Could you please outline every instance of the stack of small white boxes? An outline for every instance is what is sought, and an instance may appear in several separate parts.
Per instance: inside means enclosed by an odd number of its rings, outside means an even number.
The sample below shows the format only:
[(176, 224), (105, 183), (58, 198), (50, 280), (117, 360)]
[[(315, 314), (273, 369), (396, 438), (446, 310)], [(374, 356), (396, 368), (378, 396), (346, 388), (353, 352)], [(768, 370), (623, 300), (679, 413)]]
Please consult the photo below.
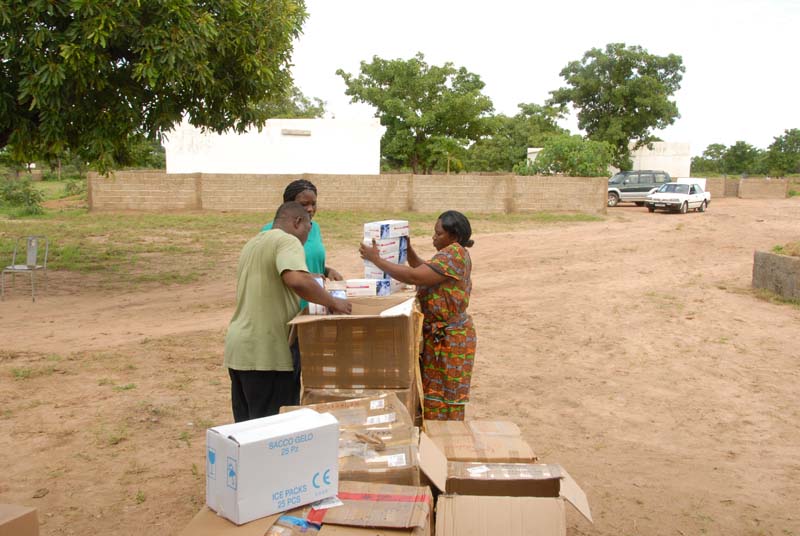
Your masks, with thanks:
[[(381, 258), (397, 264), (406, 264), (407, 258), (409, 223), (405, 220), (384, 220), (364, 224), (364, 243), (371, 246), (374, 240), (380, 252)], [(404, 288), (404, 284), (391, 278), (388, 274), (371, 262), (365, 260), (365, 278), (347, 280), (346, 290), (349, 297), (364, 296), (385, 296)]]

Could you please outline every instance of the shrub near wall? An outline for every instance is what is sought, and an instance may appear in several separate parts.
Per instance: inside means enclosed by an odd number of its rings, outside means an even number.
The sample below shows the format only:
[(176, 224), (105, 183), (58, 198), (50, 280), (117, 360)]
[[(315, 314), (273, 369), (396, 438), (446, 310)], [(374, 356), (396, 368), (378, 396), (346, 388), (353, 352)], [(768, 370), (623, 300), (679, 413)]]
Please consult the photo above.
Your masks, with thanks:
[(368, 210), (436, 212), (448, 209), (482, 213), (556, 211), (584, 212), (603, 215), (606, 211), (607, 178), (601, 177), (593, 178), (487, 175), (252, 175), (213, 174), (171, 175), (150, 172), (119, 172), (108, 178), (92, 174), (89, 178), (90, 207), (94, 210), (143, 210), (147, 211), (191, 209), (250, 211), (273, 211), (281, 204), (284, 187), (293, 180), (303, 178), (314, 182), (319, 192), (321, 206), (334, 210)]

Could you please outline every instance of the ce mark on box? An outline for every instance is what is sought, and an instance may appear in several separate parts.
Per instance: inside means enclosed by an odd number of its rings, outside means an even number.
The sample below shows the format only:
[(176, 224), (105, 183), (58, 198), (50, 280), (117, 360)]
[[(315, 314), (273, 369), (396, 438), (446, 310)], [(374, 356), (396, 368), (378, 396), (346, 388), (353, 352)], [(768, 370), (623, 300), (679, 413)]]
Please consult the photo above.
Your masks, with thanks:
[(330, 474), (330, 469), (323, 472), (317, 472), (313, 475), (312, 480), (312, 486), (315, 488), (321, 488), (323, 484), (327, 486), (331, 485)]

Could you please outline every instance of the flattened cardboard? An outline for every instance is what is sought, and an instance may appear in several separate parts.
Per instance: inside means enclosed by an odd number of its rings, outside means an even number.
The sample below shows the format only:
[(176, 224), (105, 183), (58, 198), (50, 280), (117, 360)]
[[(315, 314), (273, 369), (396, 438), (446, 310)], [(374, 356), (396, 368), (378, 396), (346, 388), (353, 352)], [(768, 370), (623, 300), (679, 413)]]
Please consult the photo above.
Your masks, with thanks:
[(37, 514), (37, 510), (34, 508), (18, 505), (0, 503), (0, 536), (39, 536), (39, 524)]
[(345, 505), (318, 512), (313, 511), (308, 515), (309, 519), (322, 518), (323, 525), (320, 535), (412, 535), (425, 536), (430, 534), (433, 505), (432, 493), (428, 487), (402, 486), (341, 481), (338, 497)]
[(273, 525), (282, 514), (277, 514), (252, 521), (242, 525), (237, 525), (212, 511), (209, 507), (205, 506), (197, 513), (187, 526), (180, 532), (179, 536), (264, 536), (272, 525)]
[(303, 360), (302, 377), (304, 386), (308, 388), (372, 389), (406, 389), (414, 386), (416, 357), (415, 323), (420, 314), (416, 309), (413, 295), (401, 293), (393, 296), (353, 298), (349, 300), (353, 307), (352, 315), (338, 315), (318, 316), (301, 313), (289, 323), (297, 327), (300, 349)]
[(537, 458), (529, 444), (521, 437), (519, 428), (514, 423), (507, 421), (429, 421), (425, 423), (426, 432), (429, 436), (445, 454), (448, 460), (455, 461), (518, 462), (528, 463), (535, 462)]
[(438, 498), (435, 531), (436, 536), (483, 536), (487, 535), (518, 536), (566, 536), (566, 521), (563, 500), (552, 498), (463, 496), (459, 495), (449, 496), (443, 495)]

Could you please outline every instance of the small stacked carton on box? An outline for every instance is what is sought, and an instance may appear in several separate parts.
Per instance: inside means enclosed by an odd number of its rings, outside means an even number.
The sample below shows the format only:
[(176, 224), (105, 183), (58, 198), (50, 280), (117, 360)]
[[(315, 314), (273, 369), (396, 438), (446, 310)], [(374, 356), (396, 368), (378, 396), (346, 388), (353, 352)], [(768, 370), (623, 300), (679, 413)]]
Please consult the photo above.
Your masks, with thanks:
[(295, 412), (219, 426), (207, 430), (206, 484), (206, 505), (220, 515), (237, 524), (242, 524), (266, 516), (294, 508), (336, 495), (338, 480), (338, 456), (339, 424), (334, 416), (304, 408)]
[[(537, 459), (528, 445), (524, 443), (515, 424), (501, 421), (466, 422), (462, 423), (426, 423), (426, 428), (436, 439), (422, 433), (420, 440), (419, 453), (421, 470), (442, 493), (437, 500), (435, 531), (436, 536), (459, 536), (464, 534), (520, 536), (530, 534), (535, 527), (535, 534), (545, 536), (566, 536), (565, 501), (573, 505), (587, 520), (592, 521), (588, 502), (584, 492), (560, 465), (532, 463)], [(512, 463), (503, 460), (531, 457), (529, 461)], [(446, 450), (463, 461), (454, 461), (444, 454)], [(505, 440), (512, 448), (503, 448), (499, 445)]]
[[(405, 264), (407, 260), (409, 225), (407, 220), (384, 220), (364, 224), (364, 243), (369, 245), (376, 244), (381, 258), (390, 262), (398, 264)], [(347, 295), (352, 297), (361, 296), (385, 296), (403, 289), (405, 285), (391, 278), (389, 274), (384, 272), (373, 263), (365, 260), (364, 265), (364, 279), (347, 279)]]

